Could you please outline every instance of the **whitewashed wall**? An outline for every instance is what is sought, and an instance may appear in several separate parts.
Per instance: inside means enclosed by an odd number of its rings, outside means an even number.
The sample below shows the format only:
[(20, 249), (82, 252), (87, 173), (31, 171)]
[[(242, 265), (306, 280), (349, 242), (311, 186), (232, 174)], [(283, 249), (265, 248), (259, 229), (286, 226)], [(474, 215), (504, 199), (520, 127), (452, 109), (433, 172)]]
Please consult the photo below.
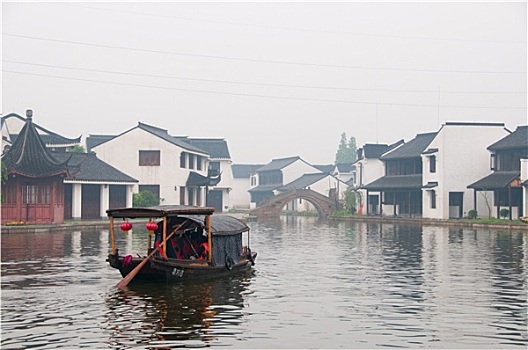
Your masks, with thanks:
[(320, 173), (320, 170), (305, 162), (299, 159), (287, 166), (282, 169), (283, 177), (283, 185), (287, 184), (300, 177), (305, 174), (316, 173)]
[[(180, 168), (180, 155), (182, 151), (189, 153), (193, 153), (160, 138), (139, 128), (135, 128), (113, 139), (93, 148), (99, 158), (132, 177), (139, 180), (139, 184), (134, 187), (134, 193), (138, 193), (138, 185), (160, 185), (160, 197), (164, 199), (163, 204), (180, 204), (180, 186), (186, 186), (186, 182), (191, 169), (185, 168)], [(139, 166), (139, 150), (160, 150), (160, 166)], [(203, 162), (202, 171), (192, 170), (205, 176), (207, 175), (207, 162)], [(202, 196), (201, 203), (205, 204), (205, 191), (202, 191)], [(205, 154), (200, 154), (204, 160), (209, 156)]]
[(249, 192), (250, 186), (250, 177), (246, 178), (233, 178), (233, 184), (232, 189), (230, 193), (230, 199), (232, 208), (237, 209), (250, 209), (250, 203), (251, 197)]
[(220, 165), (221, 181), (215, 186), (209, 189), (218, 190), (222, 190), (222, 196), (223, 210), (225, 211), (233, 208), (231, 195), (231, 191), (233, 187), (233, 175), (231, 165), (233, 161), (226, 159), (219, 160), (214, 158), (213, 161), (218, 161)]
[[(436, 192), (436, 209), (431, 208), (430, 201), (430, 191), (422, 191), (423, 218), (449, 219), (449, 192), (463, 192), (463, 213), (467, 214), (469, 210), (473, 209), (474, 202), (473, 197), (473, 190), (466, 187), (470, 184), (475, 182), (491, 173), (490, 166), (490, 154), (486, 147), (509, 134), (503, 126), (479, 125), (444, 125), (439, 131), (437, 135), (428, 148), (439, 148), (435, 154), (436, 158), (436, 172), (431, 174), (429, 167), (429, 159), (426, 155), (422, 155), (423, 173), (423, 184), (430, 182), (438, 182), (438, 186), (433, 188)], [(479, 217), (487, 210), (483, 199), (479, 193), (477, 201)]]
[[(354, 186), (356, 188), (360, 186), (368, 184), (384, 176), (385, 171), (383, 162), (377, 158), (365, 158), (360, 160), (356, 164), (356, 176)], [(367, 191), (362, 189), (358, 190), (360, 197), (357, 198), (358, 203), (357, 204), (358, 212), (361, 204), (364, 206), (363, 207), (361, 214), (367, 214)], [(380, 194), (378, 193), (372, 192), (369, 194), (373, 195)]]

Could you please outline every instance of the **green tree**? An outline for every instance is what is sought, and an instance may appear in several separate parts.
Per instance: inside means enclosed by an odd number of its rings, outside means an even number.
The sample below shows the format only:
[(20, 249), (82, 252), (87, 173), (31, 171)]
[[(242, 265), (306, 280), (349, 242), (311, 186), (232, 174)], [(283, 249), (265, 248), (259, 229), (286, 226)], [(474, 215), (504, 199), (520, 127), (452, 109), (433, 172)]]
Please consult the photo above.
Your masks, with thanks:
[(8, 178), (8, 173), (7, 168), (5, 164), (2, 159), (1, 164), (1, 184), (3, 185), (7, 182)]
[(350, 214), (355, 214), (357, 211), (357, 195), (355, 191), (350, 188), (346, 188), (348, 189), (343, 193), (343, 205), (345, 210)]
[(133, 196), (133, 207), (145, 207), (156, 206), (160, 204), (160, 200), (153, 192), (149, 191), (139, 191), (138, 193), (134, 193)]
[(4, 203), (4, 186), (5, 184), (8, 180), (8, 173), (7, 168), (5, 164), (2, 159), (1, 164), (1, 181), (2, 189), (0, 198), (0, 202), (3, 203)]
[(74, 145), (70, 150), (71, 153), (85, 153), (85, 150), (83, 146), (81, 145)]
[(357, 152), (356, 139), (352, 136), (347, 142), (347, 136), (345, 132), (341, 133), (341, 138), (336, 155), (335, 160), (335, 164), (351, 164), (357, 160)]

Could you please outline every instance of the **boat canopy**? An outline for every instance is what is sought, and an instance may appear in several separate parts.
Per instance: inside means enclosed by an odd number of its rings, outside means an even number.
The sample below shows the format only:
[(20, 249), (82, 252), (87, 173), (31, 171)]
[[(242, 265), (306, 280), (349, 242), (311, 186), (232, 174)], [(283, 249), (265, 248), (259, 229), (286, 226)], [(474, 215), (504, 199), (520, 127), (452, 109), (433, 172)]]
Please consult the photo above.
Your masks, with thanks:
[[(211, 215), (211, 231), (214, 236), (219, 235), (227, 235), (238, 234), (244, 232), (249, 231), (249, 227), (245, 223), (238, 219), (231, 216), (225, 215)], [(177, 217), (180, 222), (186, 219), (192, 220), (198, 224), (203, 227), (204, 225), (205, 216), (201, 215), (181, 215)]]
[(110, 209), (106, 211), (109, 217), (120, 218), (138, 218), (173, 217), (183, 215), (211, 215), (216, 210), (211, 207), (204, 207), (180, 205), (161, 205), (163, 206), (141, 207), (134, 207), (114, 209)]

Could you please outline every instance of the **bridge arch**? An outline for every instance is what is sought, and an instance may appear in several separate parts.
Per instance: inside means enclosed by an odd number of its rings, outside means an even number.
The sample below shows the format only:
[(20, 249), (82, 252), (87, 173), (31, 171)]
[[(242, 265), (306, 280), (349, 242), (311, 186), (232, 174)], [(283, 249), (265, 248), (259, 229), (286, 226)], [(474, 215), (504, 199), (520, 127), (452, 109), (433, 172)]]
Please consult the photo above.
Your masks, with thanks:
[(316, 209), (320, 218), (325, 218), (331, 215), (337, 208), (336, 202), (328, 197), (309, 189), (293, 189), (289, 191), (269, 198), (264, 201), (256, 208), (251, 211), (250, 214), (257, 217), (276, 217), (280, 215), (283, 208), (290, 202), (296, 199), (304, 199), (310, 202)]

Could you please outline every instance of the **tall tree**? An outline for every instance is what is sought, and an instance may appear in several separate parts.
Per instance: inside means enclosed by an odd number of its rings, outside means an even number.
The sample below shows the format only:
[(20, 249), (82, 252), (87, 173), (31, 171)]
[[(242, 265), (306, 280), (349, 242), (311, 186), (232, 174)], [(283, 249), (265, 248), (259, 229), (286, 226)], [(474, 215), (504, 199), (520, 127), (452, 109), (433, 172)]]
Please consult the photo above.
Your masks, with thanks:
[(357, 153), (356, 138), (352, 137), (347, 141), (347, 137), (345, 132), (341, 133), (341, 138), (338, 149), (336, 153), (335, 164), (351, 164), (357, 160)]

